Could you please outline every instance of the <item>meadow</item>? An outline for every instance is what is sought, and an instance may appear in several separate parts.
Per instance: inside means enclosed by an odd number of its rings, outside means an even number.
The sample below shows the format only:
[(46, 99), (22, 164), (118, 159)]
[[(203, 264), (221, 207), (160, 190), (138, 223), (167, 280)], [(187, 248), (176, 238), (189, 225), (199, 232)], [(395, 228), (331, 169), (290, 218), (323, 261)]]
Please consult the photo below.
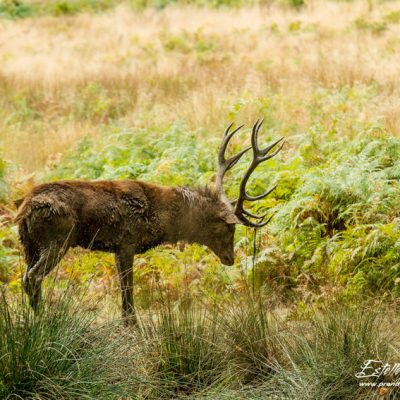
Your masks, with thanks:
[[(0, 300), (0, 397), (6, 399), (143, 399), (184, 398), (207, 399), (397, 399), (396, 387), (361, 387), (355, 375), (367, 358), (400, 363), (399, 307), (400, 303), (400, 57), (400, 1), (250, 0), (118, 0), (24, 1), (0, 0)], [(247, 146), (251, 125), (260, 117), (265, 119), (260, 141), (267, 143), (284, 136), (287, 143), (280, 154), (258, 168), (249, 186), (253, 194), (277, 183), (277, 190), (253, 207), (254, 213), (268, 210), (275, 215), (269, 225), (256, 233), (251, 228), (237, 227), (235, 243), (236, 261), (233, 267), (224, 266), (210, 251), (198, 245), (162, 246), (135, 258), (135, 303), (141, 319), (137, 328), (126, 331), (119, 321), (119, 290), (113, 255), (76, 249), (70, 252), (46, 281), (46, 301), (37, 316), (28, 308), (20, 285), (25, 266), (16, 228), (12, 221), (16, 211), (14, 203), (38, 183), (62, 179), (138, 179), (166, 185), (208, 185), (215, 179), (218, 147), (225, 127), (232, 122), (247, 128), (235, 138), (232, 152)], [(226, 180), (228, 196), (234, 198), (250, 158), (244, 157)]]

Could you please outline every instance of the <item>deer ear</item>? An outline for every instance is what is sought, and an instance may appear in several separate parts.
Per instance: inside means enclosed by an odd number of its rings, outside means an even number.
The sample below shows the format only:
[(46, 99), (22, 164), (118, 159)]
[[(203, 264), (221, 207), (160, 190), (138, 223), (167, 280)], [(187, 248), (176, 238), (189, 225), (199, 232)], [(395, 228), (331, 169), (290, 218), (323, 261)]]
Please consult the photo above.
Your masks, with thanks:
[(233, 213), (226, 213), (228, 214), (224, 214), (222, 217), (225, 222), (229, 224), (240, 224), (241, 222), (237, 216)]

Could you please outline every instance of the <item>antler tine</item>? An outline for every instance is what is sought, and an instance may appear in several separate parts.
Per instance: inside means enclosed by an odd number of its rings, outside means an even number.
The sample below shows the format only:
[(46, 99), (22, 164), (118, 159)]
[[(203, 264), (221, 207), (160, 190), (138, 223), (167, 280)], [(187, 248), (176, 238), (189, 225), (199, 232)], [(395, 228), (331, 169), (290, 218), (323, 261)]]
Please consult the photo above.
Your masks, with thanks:
[(226, 128), (224, 132), (224, 136), (225, 136), (227, 135), (234, 124), (234, 122), (233, 122), (229, 124), (227, 128)]
[(240, 126), (233, 131), (229, 133), (229, 132), (233, 125), (233, 123), (231, 123), (226, 129), (224, 133), (224, 136), (220, 146), (218, 158), (220, 163), (224, 163), (225, 161), (225, 152), (228, 145), (230, 141), (234, 134), (240, 130), (243, 126), (243, 125)]
[(234, 125), (233, 121), (225, 130), (224, 133), (224, 137), (228, 136), (229, 133), (229, 137), (228, 142), (232, 136), (244, 126), (245, 125), (241, 125), (235, 129), (235, 130), (230, 133), (229, 132), (233, 125)]
[(259, 219), (263, 220), (267, 215), (269, 213), (266, 213), (260, 216), (252, 213), (246, 210), (243, 210), (243, 214), (244, 214), (252, 218)]
[(257, 225), (255, 226), (254, 227), (260, 228), (267, 225), (271, 220), (273, 217), (275, 213), (271, 214), (269, 218), (265, 221), (254, 225)]
[(267, 196), (275, 190), (277, 186), (275, 184), (275, 186), (261, 194), (256, 196), (249, 196), (246, 192), (245, 195), (245, 200), (250, 201), (255, 201), (260, 200), (265, 197)]
[(224, 137), (220, 147), (219, 154), (219, 162), (223, 164), (226, 160), (225, 159), (225, 152), (229, 143), (231, 139), (244, 125), (242, 125), (237, 128), (231, 132), (229, 134), (229, 130), (233, 125), (233, 123), (228, 126), (224, 133)]
[[(248, 219), (242, 216), (240, 219), (241, 219), (244, 225), (255, 228), (260, 228), (267, 225), (271, 220), (275, 213), (273, 213), (266, 221), (258, 222), (259, 223), (251, 221)], [(263, 220), (266, 216), (268, 214), (264, 214), (263, 216), (257, 218)]]
[(226, 161), (228, 165), (227, 171), (228, 170), (232, 168), (232, 167), (236, 165), (236, 164), (240, 159), (247, 151), (251, 149), (251, 146), (249, 146), (234, 156), (231, 157), (227, 160)]
[[(272, 158), (280, 152), (285, 144), (284, 137), (281, 138), (272, 144), (268, 146), (263, 150), (261, 150), (262, 157), (261, 161), (265, 161), (271, 158)], [(276, 151), (270, 154), (268, 154), (270, 150), (274, 148), (274, 147), (281, 142), (282, 142), (281, 144)]]
[(244, 125), (239, 126), (231, 132), (230, 131), (234, 123), (231, 123), (225, 130), (223, 139), (221, 143), (218, 156), (219, 168), (217, 175), (216, 181), (216, 185), (217, 189), (222, 195), (226, 197), (223, 190), (223, 179), (226, 172), (234, 166), (247, 151), (251, 149), (251, 146), (246, 148), (235, 155), (227, 159), (225, 157), (225, 153), (228, 145), (233, 136), (241, 129)]
[(258, 147), (258, 133), (264, 121), (264, 119), (262, 119), (256, 121), (252, 129), (251, 140), (253, 151), (254, 154), (258, 154), (260, 151)]

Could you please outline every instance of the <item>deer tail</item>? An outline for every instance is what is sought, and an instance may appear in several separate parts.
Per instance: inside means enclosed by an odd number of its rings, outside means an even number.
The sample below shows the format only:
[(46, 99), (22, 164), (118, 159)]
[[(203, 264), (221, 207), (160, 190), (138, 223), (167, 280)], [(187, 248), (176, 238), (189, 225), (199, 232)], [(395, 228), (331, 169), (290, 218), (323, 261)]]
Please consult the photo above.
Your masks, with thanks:
[(29, 214), (31, 210), (29, 202), (29, 196), (26, 197), (21, 199), (16, 200), (14, 203), (17, 207), (17, 213), (13, 221), (14, 223), (18, 223), (25, 217)]

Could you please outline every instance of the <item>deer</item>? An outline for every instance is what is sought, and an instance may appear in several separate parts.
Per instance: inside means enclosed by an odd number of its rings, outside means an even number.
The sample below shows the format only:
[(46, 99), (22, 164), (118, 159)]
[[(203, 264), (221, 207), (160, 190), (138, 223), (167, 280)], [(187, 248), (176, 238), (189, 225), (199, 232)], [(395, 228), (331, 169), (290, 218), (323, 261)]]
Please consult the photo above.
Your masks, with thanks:
[[(260, 150), (257, 136), (264, 120), (257, 120), (251, 130), (251, 145), (231, 157), (226, 158), (226, 150), (232, 138), (244, 125), (233, 130), (233, 122), (225, 129), (218, 154), (218, 169), (213, 187), (168, 187), (136, 180), (102, 180), (94, 181), (72, 180), (57, 181), (41, 184), (33, 188), (24, 198), (17, 201), (18, 207), (15, 220), (17, 224), (27, 266), (22, 282), (32, 308), (37, 310), (41, 300), (41, 286), (44, 279), (55, 267), (71, 247), (114, 253), (120, 283), (122, 302), (122, 319), (127, 327), (137, 323), (133, 295), (133, 257), (162, 244), (175, 244), (179, 242), (196, 243), (206, 246), (220, 259), (221, 263), (230, 266), (234, 264), (234, 241), (235, 225), (240, 224), (255, 228), (263, 227), (269, 222), (272, 216), (253, 214), (244, 207), (245, 202), (258, 201), (269, 195), (276, 186), (259, 195), (249, 195), (246, 186), (250, 177), (258, 165), (277, 155), (285, 144), (282, 138)], [(252, 148), (253, 157), (240, 183), (238, 200), (230, 202), (223, 188), (224, 175)]]

